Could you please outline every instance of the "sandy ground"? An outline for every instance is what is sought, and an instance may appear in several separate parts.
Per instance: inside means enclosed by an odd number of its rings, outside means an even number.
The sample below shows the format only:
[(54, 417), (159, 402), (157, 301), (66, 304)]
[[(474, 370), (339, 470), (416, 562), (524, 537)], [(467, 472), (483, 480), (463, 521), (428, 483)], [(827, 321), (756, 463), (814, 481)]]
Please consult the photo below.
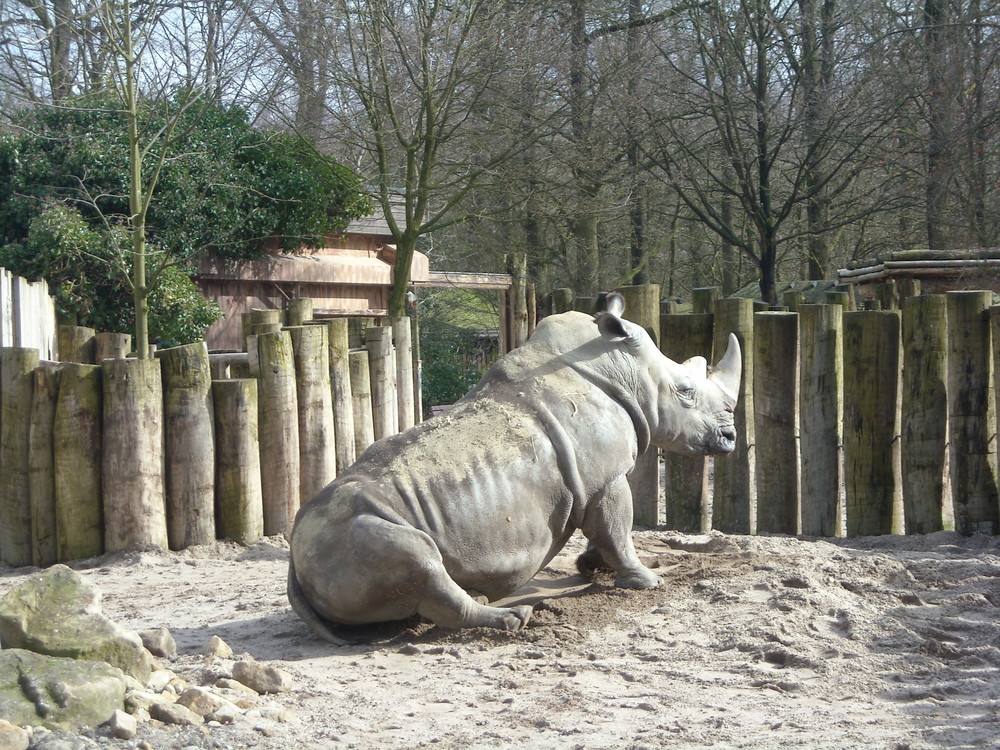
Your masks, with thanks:
[[(580, 536), (516, 598), (538, 601), (530, 627), (516, 635), (485, 630), (447, 631), (415, 621), (364, 631), (368, 644), (337, 648), (317, 639), (292, 613), (284, 596), (287, 545), (278, 537), (247, 548), (225, 543), (174, 553), (156, 551), (108, 556), (73, 565), (102, 588), (106, 615), (135, 630), (169, 627), (177, 641), (180, 655), (163, 663), (193, 683), (210, 682), (231, 670), (232, 660), (207, 659), (197, 653), (216, 634), (237, 653), (278, 666), (295, 676), (295, 691), (266, 699), (232, 725), (188, 729), (145, 724), (135, 741), (103, 740), (106, 747), (199, 748), (775, 748), (951, 748), (1000, 747), (1000, 538), (944, 534), (820, 541), (782, 537), (688, 536), (658, 530), (635, 533), (639, 555), (665, 579), (661, 589), (644, 592), (615, 590), (607, 578), (588, 583), (575, 575), (573, 560), (584, 544)], [(0, 595), (33, 571), (0, 568)]]

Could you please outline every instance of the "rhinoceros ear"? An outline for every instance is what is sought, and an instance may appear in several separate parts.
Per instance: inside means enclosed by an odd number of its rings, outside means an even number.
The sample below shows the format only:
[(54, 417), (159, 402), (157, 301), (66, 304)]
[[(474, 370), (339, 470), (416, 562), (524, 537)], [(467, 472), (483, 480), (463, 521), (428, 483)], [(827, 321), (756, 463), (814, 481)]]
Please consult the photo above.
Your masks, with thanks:
[(595, 317), (600, 333), (606, 340), (625, 343), (631, 345), (637, 345), (641, 340), (641, 329), (629, 322), (609, 312), (599, 312)]
[(742, 369), (742, 358), (740, 345), (738, 339), (734, 333), (730, 333), (728, 345), (726, 353), (713, 369), (709, 378), (714, 382), (728, 395), (737, 401), (740, 388)]
[(625, 301), (623, 296), (618, 293), (610, 293), (606, 299), (606, 308), (607, 312), (616, 317), (621, 318), (625, 310)]

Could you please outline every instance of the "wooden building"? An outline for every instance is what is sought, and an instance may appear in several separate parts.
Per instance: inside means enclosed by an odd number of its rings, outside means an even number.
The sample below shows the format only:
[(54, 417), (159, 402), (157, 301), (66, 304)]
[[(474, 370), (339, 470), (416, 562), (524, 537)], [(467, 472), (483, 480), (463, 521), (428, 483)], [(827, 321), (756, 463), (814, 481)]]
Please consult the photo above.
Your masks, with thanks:
[(876, 258), (852, 262), (838, 272), (838, 283), (855, 285), (860, 299), (877, 299), (885, 286), (899, 286), (909, 291), (904, 296), (922, 293), (942, 293), (953, 290), (973, 289), (1000, 292), (1000, 248), (941, 251), (919, 250), (896, 251)]

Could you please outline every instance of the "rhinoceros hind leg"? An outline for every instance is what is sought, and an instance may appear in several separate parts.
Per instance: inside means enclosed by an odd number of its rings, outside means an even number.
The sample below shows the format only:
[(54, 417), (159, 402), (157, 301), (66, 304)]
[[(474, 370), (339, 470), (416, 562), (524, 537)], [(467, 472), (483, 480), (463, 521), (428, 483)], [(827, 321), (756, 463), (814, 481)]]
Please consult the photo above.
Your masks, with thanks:
[(579, 573), (585, 577), (589, 578), (593, 576), (596, 570), (603, 569), (611, 569), (611, 565), (606, 562), (594, 543), (590, 543), (585, 552), (579, 555), (576, 560), (576, 566)]
[(521, 630), (528, 622), (533, 609), (529, 605), (523, 605), (511, 608), (494, 607), (481, 603), (471, 596), (451, 579), (442, 565), (436, 564), (429, 577), (425, 591), (417, 609), (418, 614), (430, 620), (439, 626), (454, 629), (468, 627), (488, 627), (511, 631)]

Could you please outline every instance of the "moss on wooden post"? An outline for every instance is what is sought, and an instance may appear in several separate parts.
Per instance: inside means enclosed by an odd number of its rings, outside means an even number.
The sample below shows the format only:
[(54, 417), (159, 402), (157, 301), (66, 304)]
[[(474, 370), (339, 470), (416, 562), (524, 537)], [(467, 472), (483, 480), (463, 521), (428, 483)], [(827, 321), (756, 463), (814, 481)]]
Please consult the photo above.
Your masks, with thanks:
[[(665, 504), (665, 522), (667, 527), (686, 533), (697, 533), (708, 530), (710, 523), (708, 503), (708, 459), (703, 456), (688, 456), (664, 452), (666, 481)], [(706, 360), (711, 357), (713, 338), (713, 314), (670, 314), (661, 316), (661, 341), (664, 354), (675, 361), (682, 362), (696, 356), (703, 356)]]
[(801, 534), (838, 537), (842, 531), (840, 519), (842, 478), (841, 449), (843, 398), (843, 308), (838, 305), (806, 305), (801, 306), (799, 311), (800, 371), (800, 393), (801, 515)]
[(753, 534), (756, 530), (756, 498), (753, 382), (754, 374), (753, 301), (745, 298), (729, 298), (716, 301), (714, 328), (714, 361), (722, 357), (728, 345), (729, 332), (735, 333), (740, 342), (743, 362), (739, 397), (735, 411), (736, 447), (732, 453), (714, 457), (714, 480), (712, 528), (728, 533)]
[(799, 373), (798, 344), (798, 314), (790, 312), (761, 312), (754, 315), (754, 395), (756, 444), (757, 518), (757, 532), (794, 534), (798, 532), (800, 482), (798, 408)]
[(103, 435), (102, 480), (106, 552), (141, 548), (151, 545), (168, 548), (168, 540), (163, 470), (164, 464), (163, 443), (164, 427), (160, 362), (149, 359), (125, 359), (121, 360), (107, 360), (101, 365), (103, 372)]
[(57, 536), (57, 513), (55, 497), (55, 480), (53, 432), (58, 391), (59, 369), (50, 367), (38, 367), (33, 372), (34, 382), (32, 400), (28, 465), (29, 477), (29, 492), (31, 507), (32, 564), (39, 567), (45, 567), (58, 561)]
[(288, 300), (285, 318), (285, 324), (289, 327), (294, 327), (301, 326), (313, 319), (313, 300), (310, 298), (294, 298)]
[(258, 382), (254, 379), (214, 381), (212, 385), (215, 430), (217, 531), (220, 537), (232, 539), (243, 544), (251, 544), (262, 538), (264, 531), (258, 426)]
[(37, 349), (18, 347), (0, 348), (0, 385), (2, 416), (0, 420), (0, 520), (0, 559), (14, 567), (31, 565), (33, 561), (32, 546), (31, 506), (29, 487), (29, 456), (32, 396), (34, 385), (33, 371), (39, 366), (39, 354)]
[(894, 532), (894, 517), (899, 517), (901, 508), (901, 476), (899, 390), (900, 384), (900, 315), (894, 311), (863, 311), (844, 314), (844, 409), (843, 426), (846, 532), (848, 536), (889, 534)]
[(59, 562), (102, 554), (104, 550), (104, 520), (102, 483), (103, 449), (103, 371), (101, 365), (65, 364), (61, 369), (53, 429), (55, 503), (57, 516), (57, 554)]
[(165, 415), (166, 495), (169, 545), (171, 549), (178, 550), (194, 545), (211, 543), (215, 538), (214, 486), (215, 470), (211, 366), (205, 341), (158, 351), (157, 355), (162, 367)]
[(947, 495), (944, 478), (946, 473), (948, 412), (947, 375), (948, 346), (947, 333), (947, 301), (945, 295), (927, 295), (905, 298), (902, 307), (903, 368), (901, 427), (903, 514), (905, 534), (931, 533), (945, 528), (945, 502), (950, 508), (951, 500)]
[(994, 397), (991, 387), (991, 340), (988, 310), (992, 302), (992, 291), (954, 291), (947, 293), (948, 317), (949, 363), (948, 369), (949, 413), (950, 475), (956, 527), (959, 532), (967, 534), (978, 533), (997, 534), (1000, 517), (998, 501), (996, 443), (994, 437), (996, 427)]
[(258, 389), (260, 461), (264, 526), (265, 535), (270, 536), (284, 533), (291, 528), (300, 500), (300, 467), (297, 393), (293, 352), (290, 333), (282, 331), (262, 334), (256, 337), (260, 372)]
[(333, 416), (332, 390), (330, 381), (329, 348), (326, 326), (300, 326), (287, 328), (291, 336), (295, 363), (299, 438), (300, 476), (300, 504), (306, 502), (336, 477), (336, 446)]
[(93, 328), (77, 326), (62, 325), (58, 327), (57, 338), (58, 352), (60, 361), (67, 362), (89, 364), (95, 363), (96, 349), (96, 334)]

